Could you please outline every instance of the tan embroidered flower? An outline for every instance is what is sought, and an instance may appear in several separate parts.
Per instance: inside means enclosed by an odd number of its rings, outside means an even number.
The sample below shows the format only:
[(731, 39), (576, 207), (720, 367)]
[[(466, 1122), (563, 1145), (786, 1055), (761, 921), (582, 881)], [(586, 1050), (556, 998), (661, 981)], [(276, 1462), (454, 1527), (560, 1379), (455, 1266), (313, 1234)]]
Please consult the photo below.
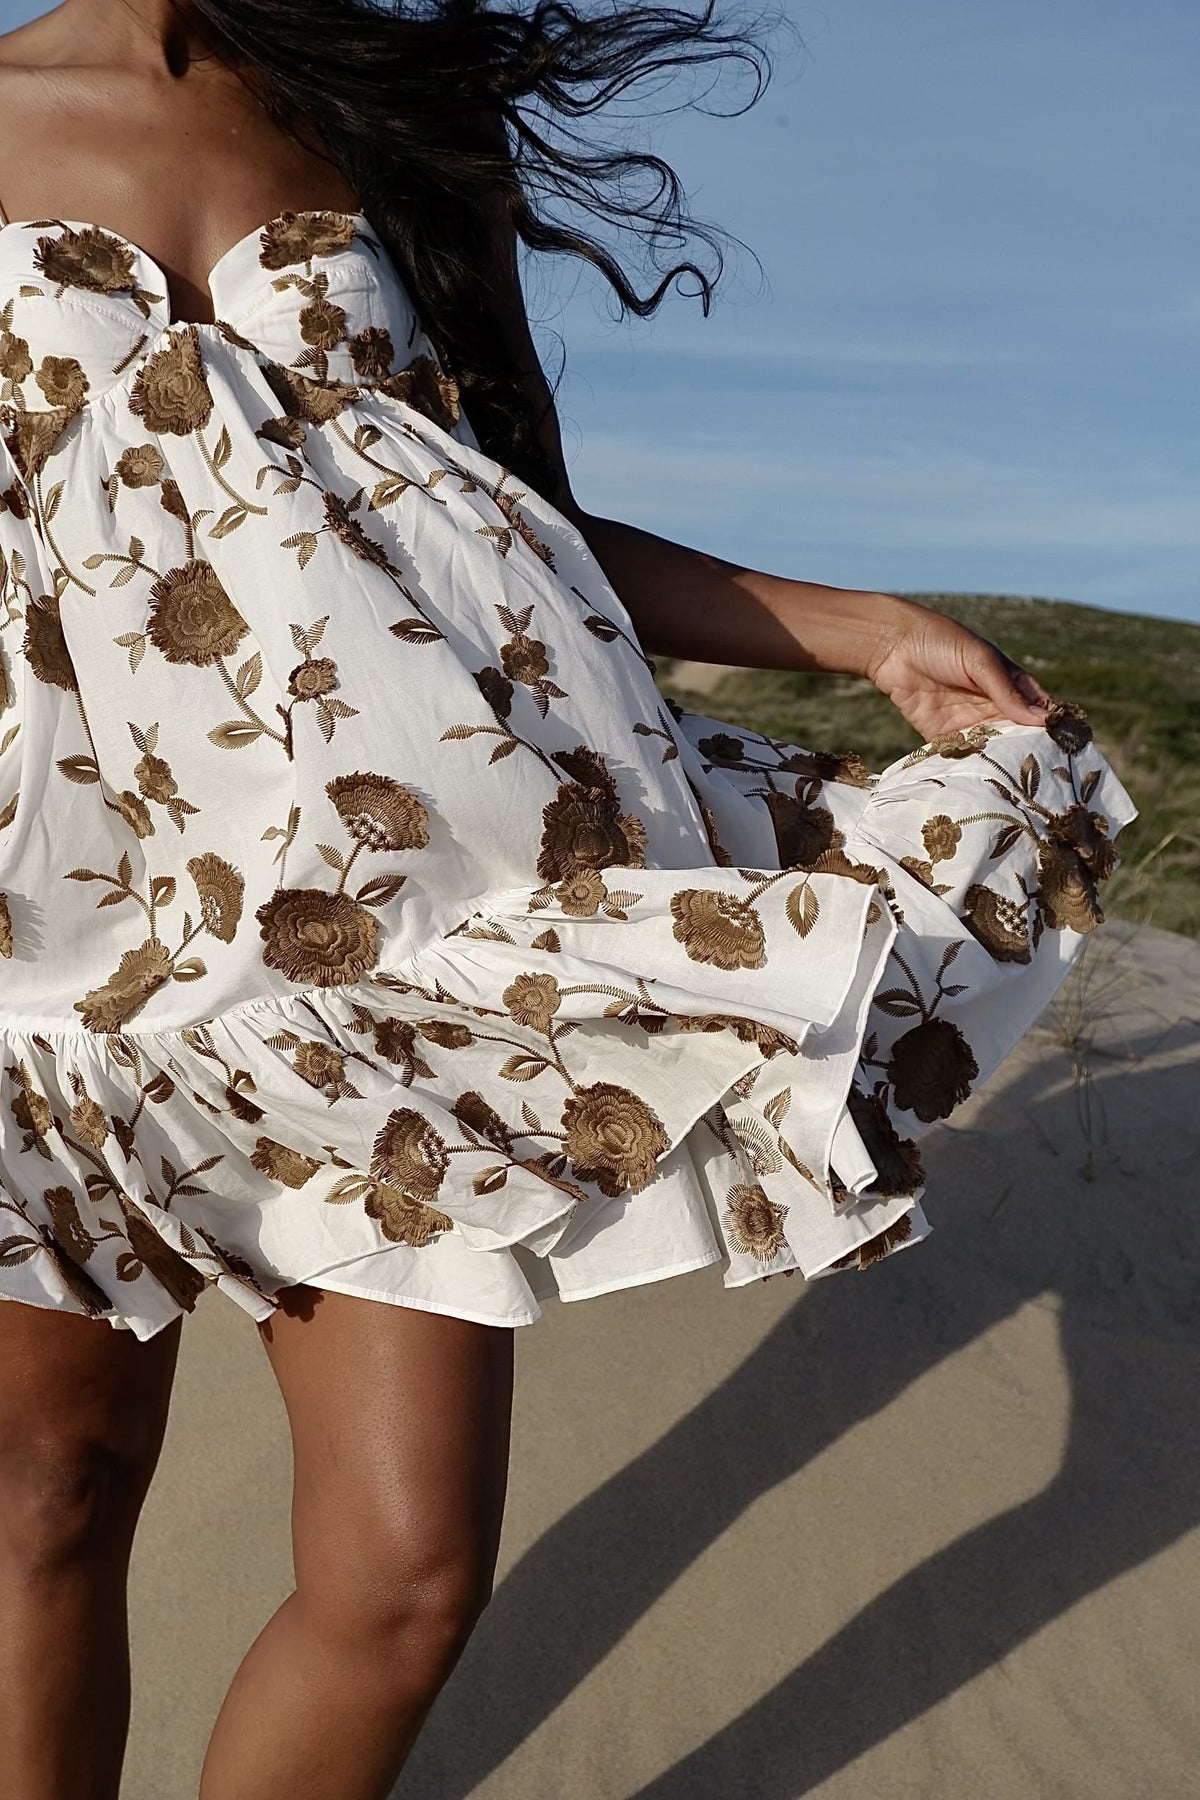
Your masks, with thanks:
[(733, 1244), (741, 1252), (763, 1262), (771, 1260), (787, 1244), (782, 1225), (789, 1208), (770, 1199), (761, 1184), (738, 1184), (730, 1192), (723, 1222)]
[(257, 1140), (250, 1159), (253, 1166), (262, 1173), (292, 1189), (298, 1189), (304, 1186), (322, 1166), (321, 1162), (266, 1136), (261, 1136)]
[(126, 952), (121, 958), (117, 970), (106, 983), (88, 992), (75, 1006), (88, 1030), (101, 1034), (115, 1032), (148, 999), (171, 978), (172, 961), (166, 946), (155, 938), (150, 938), (137, 948)]
[(832, 813), (821, 805), (804, 805), (797, 797), (773, 791), (767, 795), (766, 802), (774, 830), (781, 867), (808, 867), (827, 851), (844, 843), (843, 834), (837, 830)]
[(956, 852), (962, 837), (961, 827), (945, 814), (937, 814), (925, 822), (922, 828), (922, 840), (931, 864), (951, 859)]
[(298, 316), (300, 332), (304, 342), (320, 352), (333, 351), (345, 339), (347, 317), (344, 309), (323, 297), (314, 300), (302, 309)]
[(4, 441), (20, 473), (26, 482), (32, 482), (42, 470), (61, 439), (64, 429), (74, 415), (62, 409), (18, 413), (6, 435)]
[(566, 1134), (565, 1148), (578, 1179), (592, 1182), (611, 1197), (626, 1191), (639, 1192), (654, 1178), (657, 1159), (669, 1149), (669, 1140), (659, 1118), (645, 1101), (628, 1089), (605, 1081), (579, 1088), (565, 1103), (562, 1119)]
[(210, 563), (196, 558), (156, 579), (150, 590), (151, 601), (147, 631), (151, 640), (170, 663), (204, 667), (235, 652), (247, 634), (248, 626), (229, 598)]
[(504, 673), (513, 681), (528, 685), (534, 685), (548, 674), (549, 666), (544, 644), (519, 632), (501, 646), (500, 652)]
[(408, 850), (426, 847), (429, 843), (428, 816), (425, 806), (413, 791), (391, 778), (371, 773), (355, 773), (335, 778), (326, 784), (326, 790), (344, 824), (358, 843), (375, 852)]
[(292, 672), (289, 678), (289, 691), (298, 699), (305, 701), (317, 699), (336, 689), (338, 685), (337, 665), (329, 658), (316, 658), (300, 664)]
[(300, 419), (285, 416), (280, 418), (269, 418), (256, 431), (257, 436), (267, 441), (276, 443), (290, 449), (298, 449), (304, 444), (306, 437), (306, 427)]
[(553, 975), (525, 973), (518, 976), (503, 992), (503, 1001), (514, 1021), (537, 1031), (545, 1032), (549, 1030), (553, 1016), (559, 1009), (562, 997), (556, 980)]
[(860, 756), (854, 752), (840, 753), (816, 751), (796, 750), (789, 753), (779, 765), (781, 770), (808, 778), (834, 782), (863, 789), (873, 787), (873, 776)]
[(501, 1148), (509, 1147), (513, 1133), (497, 1111), (476, 1092), (472, 1090), (459, 1094), (451, 1110), (461, 1126), (469, 1133), (475, 1133)]
[(28, 666), (39, 681), (69, 693), (78, 693), (78, 682), (63, 631), (58, 602), (48, 595), (30, 602), (26, 611), (26, 630), (24, 652)]
[(1111, 875), (1117, 864), (1117, 853), (1109, 838), (1107, 821), (1081, 803), (1076, 803), (1061, 814), (1053, 817), (1048, 824), (1051, 835), (1072, 847), (1097, 883), (1105, 880)]
[(183, 1257), (167, 1242), (127, 1196), (121, 1195), (119, 1199), (126, 1233), (134, 1258), (161, 1284), (175, 1302), (185, 1310), (193, 1310), (196, 1300), (208, 1284), (206, 1276)]
[(61, 287), (72, 286), (95, 292), (115, 293), (132, 291), (136, 286), (133, 250), (116, 237), (92, 225), (79, 230), (63, 229), (57, 237), (38, 237), (33, 256), (34, 264), (48, 280)]
[(0, 956), (7, 960), (12, 958), (14, 950), (12, 920), (9, 902), (7, 894), (0, 893)]
[(740, 968), (757, 969), (766, 964), (765, 935), (760, 917), (751, 904), (718, 890), (686, 889), (676, 892), (671, 899), (671, 909), (674, 919), (673, 934), (693, 961), (710, 964), (728, 971)]
[(133, 490), (155, 485), (160, 481), (167, 465), (159, 452), (151, 443), (126, 449), (116, 462), (115, 472), (120, 481)]
[(47, 355), (43, 358), (36, 375), (36, 383), (50, 405), (73, 413), (79, 411), (83, 405), (89, 386), (89, 381), (80, 363), (74, 358)]
[(399, 1108), (391, 1113), (375, 1139), (371, 1164), (372, 1175), (392, 1188), (406, 1201), (422, 1205), (431, 1203), (436, 1197), (449, 1166), (449, 1157), (445, 1142), (424, 1115), (410, 1108)]
[(243, 909), (245, 884), (242, 875), (224, 859), (211, 851), (189, 859), (186, 866), (194, 881), (200, 900), (201, 917), (207, 931), (222, 942), (233, 943)]
[(349, 339), (349, 348), (355, 372), (365, 380), (380, 380), (386, 377), (391, 370), (395, 357), (393, 342), (389, 332), (385, 328), (368, 325)]
[(416, 1028), (424, 1038), (442, 1048), (449, 1049), (459, 1049), (467, 1047), (474, 1042), (474, 1035), (468, 1026), (449, 1020), (430, 1019), (417, 1022)]
[(348, 214), (326, 210), (287, 211), (261, 232), (259, 261), (264, 269), (276, 271), (295, 265), (310, 263), (314, 258), (328, 256), (348, 247), (356, 235), (355, 220)]
[(924, 1021), (900, 1036), (893, 1044), (887, 1065), (897, 1108), (913, 1113), (926, 1124), (946, 1117), (968, 1097), (979, 1072), (976, 1059), (960, 1028), (950, 1020), (936, 1018)]
[(933, 866), (930, 861), (921, 859), (914, 856), (905, 856), (900, 859), (900, 865), (915, 879), (931, 889), (933, 885)]
[(448, 431), (457, 423), (461, 411), (459, 390), (456, 381), (426, 354), (420, 354), (404, 369), (388, 376), (378, 384), (378, 391), (419, 411), (441, 428)]
[(1070, 843), (1053, 836), (1041, 840), (1038, 853), (1038, 898), (1045, 921), (1052, 929), (1070, 929), (1082, 934), (1091, 934), (1104, 919), (1093, 877), (1079, 854)]
[(847, 1098), (847, 1108), (877, 1172), (868, 1192), (875, 1197), (892, 1197), (914, 1193), (924, 1184), (924, 1173), (918, 1149), (913, 1140), (901, 1138), (881, 1097), (876, 1094), (868, 1094), (853, 1083)]
[(188, 530), (192, 530), (192, 521), (180, 489), (174, 479), (166, 478), (161, 483), (160, 505), (168, 515), (174, 517)]
[(1026, 902), (1019, 903), (984, 884), (976, 883), (968, 887), (961, 911), (963, 922), (997, 962), (1025, 964), (1032, 960)]
[(78, 1199), (69, 1187), (63, 1185), (47, 1189), (42, 1198), (50, 1213), (54, 1238), (71, 1257), (85, 1263), (95, 1250), (95, 1242), (86, 1228), (80, 1215)]
[(555, 896), (565, 913), (574, 917), (589, 917), (595, 915), (607, 892), (604, 881), (596, 870), (588, 868), (577, 868), (561, 882), (555, 890)]
[(367, 1192), (364, 1203), (367, 1215), (378, 1222), (385, 1238), (417, 1248), (425, 1247), (437, 1235), (453, 1228), (453, 1221), (448, 1215), (433, 1206), (412, 1201), (387, 1183), (377, 1182)]
[(178, 789), (169, 764), (157, 755), (147, 752), (136, 763), (133, 770), (141, 795), (163, 805), (177, 794)]
[(124, 821), (139, 839), (145, 839), (154, 834), (154, 824), (144, 799), (132, 790), (125, 790), (115, 796), (116, 805)]
[(354, 385), (338, 382), (322, 382), (305, 376), (281, 364), (265, 363), (261, 371), (288, 419), (320, 424), (332, 419), (360, 397), (360, 390)]
[(384, 548), (368, 536), (361, 525), (351, 514), (344, 500), (330, 492), (326, 492), (324, 496), (325, 514), (327, 526), (357, 557), (381, 567), (388, 566), (389, 559)]
[(299, 1044), (294, 1054), (293, 1065), (297, 1075), (309, 1085), (319, 1090), (340, 1087), (345, 1080), (345, 1064), (343, 1056), (328, 1045), (310, 1041)]
[(8, 1071), (18, 1086), (9, 1104), (13, 1119), (20, 1130), (29, 1134), (32, 1140), (41, 1140), (50, 1132), (54, 1123), (53, 1111), (49, 1101), (34, 1087), (23, 1063)]
[(256, 912), (264, 943), (263, 962), (281, 971), (293, 982), (324, 987), (356, 982), (375, 964), (377, 956), (378, 924), (373, 914), (346, 895), (315, 889), (278, 889)]
[(1083, 708), (1076, 703), (1058, 700), (1052, 703), (1045, 716), (1044, 728), (1058, 747), (1069, 755), (1081, 752), (1093, 739), (1093, 731)]
[(128, 399), (129, 408), (153, 431), (182, 436), (203, 429), (211, 415), (213, 403), (205, 375), (198, 334), (193, 326), (168, 335), (167, 345), (150, 356), (140, 370)]
[(981, 723), (967, 728), (935, 736), (905, 760), (909, 763), (921, 760), (933, 755), (938, 755), (951, 760), (958, 760), (981, 753), (997, 732), (997, 727)]
[(0, 330), (0, 376), (19, 385), (32, 373), (33, 365), (27, 341), (6, 330)]
[(545, 881), (563, 881), (574, 876), (580, 866), (593, 869), (617, 866), (643, 867), (647, 840), (644, 824), (633, 814), (621, 816), (616, 792), (569, 783), (562, 784), (554, 798), (543, 809), (544, 828), (537, 870)]

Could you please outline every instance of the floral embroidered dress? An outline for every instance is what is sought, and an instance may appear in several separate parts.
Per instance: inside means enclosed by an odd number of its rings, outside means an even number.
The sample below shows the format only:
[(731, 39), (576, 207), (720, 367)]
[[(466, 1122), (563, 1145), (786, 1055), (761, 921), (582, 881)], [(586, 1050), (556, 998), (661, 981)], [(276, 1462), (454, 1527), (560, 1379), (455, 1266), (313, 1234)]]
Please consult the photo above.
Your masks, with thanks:
[(1060, 707), (1042, 731), (999, 721), (933, 742), (875, 776), (856, 758), (780, 744), (665, 703), (623, 607), (575, 528), (480, 449), (394, 267), (362, 214), (284, 214), (227, 251), (210, 277), (217, 324), (172, 323), (162, 271), (136, 246), (92, 225), (45, 219), (0, 228), (0, 635), (4, 656), (0, 751), (0, 1296), (99, 1317), (148, 1338), (215, 1283), (261, 1319), (281, 1286), (299, 1281), (501, 1325), (529, 1323), (549, 1295), (575, 1299), (718, 1262), (730, 1287), (776, 1273), (862, 1266), (925, 1234), (917, 1138), (971, 1094), (1042, 1009), (1100, 916), (1097, 894), (1133, 806), (1074, 710)]

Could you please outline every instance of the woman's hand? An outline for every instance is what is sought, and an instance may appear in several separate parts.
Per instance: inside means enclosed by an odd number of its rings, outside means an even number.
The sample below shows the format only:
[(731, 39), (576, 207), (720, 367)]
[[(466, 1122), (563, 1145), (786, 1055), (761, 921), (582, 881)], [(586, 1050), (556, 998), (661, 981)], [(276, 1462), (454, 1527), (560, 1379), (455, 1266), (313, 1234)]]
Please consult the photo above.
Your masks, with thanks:
[(925, 740), (998, 717), (1025, 724), (1042, 725), (1050, 697), (1037, 681), (991, 642), (953, 620), (915, 603), (905, 603), (902, 614), (866, 668), (868, 677)]

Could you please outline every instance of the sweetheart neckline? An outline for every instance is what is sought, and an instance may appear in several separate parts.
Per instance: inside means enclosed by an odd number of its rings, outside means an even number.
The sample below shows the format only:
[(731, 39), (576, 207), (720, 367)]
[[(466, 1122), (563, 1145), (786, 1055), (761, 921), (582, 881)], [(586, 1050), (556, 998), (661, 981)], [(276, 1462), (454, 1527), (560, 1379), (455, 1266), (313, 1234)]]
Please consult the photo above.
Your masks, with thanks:
[(167, 327), (213, 324), (219, 317), (213, 285), (223, 267), (250, 242), (275, 226), (290, 219), (319, 213), (343, 220), (350, 220), (372, 232), (374, 228), (363, 211), (332, 208), (296, 208), (283, 210), (253, 227), (225, 249), (210, 267), (205, 278), (207, 297), (214, 316), (213, 320), (191, 320), (170, 316), (169, 286), (163, 265), (134, 239), (95, 221), (59, 217), (31, 219), (0, 219), (0, 237), (10, 229), (32, 229), (36, 227), (56, 225), (65, 229), (95, 231), (112, 238), (129, 250), (153, 271), (163, 289), (161, 303), (168, 311)]

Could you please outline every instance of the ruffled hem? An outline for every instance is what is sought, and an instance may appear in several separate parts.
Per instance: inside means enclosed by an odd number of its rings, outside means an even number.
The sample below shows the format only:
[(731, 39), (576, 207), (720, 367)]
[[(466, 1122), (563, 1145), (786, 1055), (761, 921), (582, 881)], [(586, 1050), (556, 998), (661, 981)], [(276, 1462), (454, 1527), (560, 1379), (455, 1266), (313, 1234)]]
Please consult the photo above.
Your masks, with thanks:
[[(259, 1320), (270, 1316), (278, 1289), (301, 1282), (499, 1325), (533, 1323), (545, 1298), (580, 1299), (717, 1263), (729, 1288), (798, 1268), (806, 1277), (872, 1262), (926, 1235), (916, 1138), (971, 1094), (1047, 1003), (1099, 915), (1094, 888), (1115, 863), (1110, 840), (1134, 813), (1127, 795), (1094, 749), (1064, 751), (1039, 729), (987, 727), (976, 750), (946, 740), (865, 781), (852, 770), (795, 773), (803, 752), (684, 715), (685, 750), (719, 860), (704, 870), (605, 868), (562, 883), (490, 893), (450, 932), (406, 962), (349, 985), (254, 1001), (178, 1031), (7, 1035), (0, 1109), (0, 1290), (7, 1297), (104, 1318), (149, 1338), (216, 1284)], [(746, 838), (768, 754), (799, 796), (770, 810), (771, 825), (825, 837), (779, 866), (790, 841)], [(1004, 775), (1023, 829), (997, 831), (973, 757), (984, 753)]]

